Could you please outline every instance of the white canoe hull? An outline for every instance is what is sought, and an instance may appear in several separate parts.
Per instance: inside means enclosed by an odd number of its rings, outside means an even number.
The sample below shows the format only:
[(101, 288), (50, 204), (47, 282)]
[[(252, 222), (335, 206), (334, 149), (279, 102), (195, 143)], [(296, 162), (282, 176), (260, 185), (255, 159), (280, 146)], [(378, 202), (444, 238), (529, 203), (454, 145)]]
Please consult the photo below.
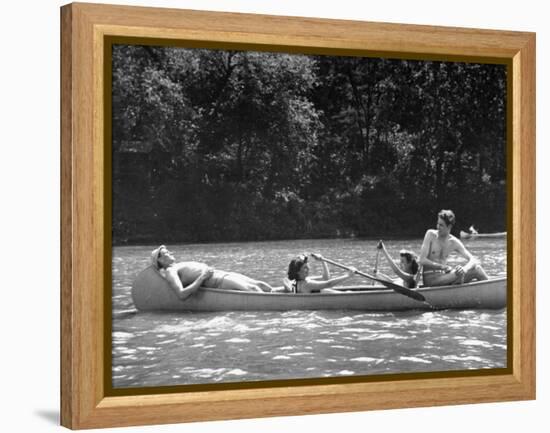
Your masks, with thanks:
[(276, 311), (299, 310), (351, 310), (374, 311), (396, 311), (420, 309), (500, 309), (506, 306), (507, 278), (503, 277), (485, 281), (452, 286), (420, 288), (416, 290), (423, 294), (430, 306), (380, 286), (364, 286), (365, 291), (357, 291), (358, 287), (336, 293), (308, 294), (276, 293), (259, 293), (203, 288), (183, 301), (179, 299), (163, 277), (154, 268), (150, 267), (140, 273), (135, 280), (132, 289), (132, 296), (136, 309), (143, 311), (201, 311), (205, 312), (220, 311)]
[(496, 238), (504, 238), (507, 236), (507, 232), (489, 233), (476, 233), (478, 234), (461, 231), (460, 234), (460, 238), (463, 239), (475, 239)]

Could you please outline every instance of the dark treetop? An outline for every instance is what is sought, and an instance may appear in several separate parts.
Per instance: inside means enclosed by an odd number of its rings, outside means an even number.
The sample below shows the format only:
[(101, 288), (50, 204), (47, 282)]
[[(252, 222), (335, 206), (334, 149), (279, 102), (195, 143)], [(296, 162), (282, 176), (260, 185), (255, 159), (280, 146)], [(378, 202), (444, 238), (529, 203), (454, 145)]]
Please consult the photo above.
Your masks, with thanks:
[(349, 57), (293, 55), (289, 54), (116, 45), (113, 50), (113, 243), (234, 241), (345, 236), (422, 236), (427, 228), (434, 226), (438, 209), (451, 207), (457, 215), (457, 231), (473, 224), (482, 232), (506, 230), (506, 67), (502, 65)]

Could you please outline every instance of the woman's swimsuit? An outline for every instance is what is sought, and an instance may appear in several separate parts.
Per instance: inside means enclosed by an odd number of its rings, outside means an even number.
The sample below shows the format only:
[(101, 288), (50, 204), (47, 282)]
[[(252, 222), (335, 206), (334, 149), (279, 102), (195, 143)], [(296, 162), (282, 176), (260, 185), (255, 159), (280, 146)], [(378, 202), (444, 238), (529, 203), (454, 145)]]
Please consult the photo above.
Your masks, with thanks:
[(229, 274), (228, 272), (218, 271), (214, 271), (214, 275), (213, 275), (207, 280), (203, 283), (206, 283), (206, 287), (212, 288), (216, 288), (221, 289), (223, 285), (224, 280)]
[[(298, 280), (294, 280), (293, 285), (292, 283), (293, 293), (301, 293), (305, 294), (305, 292), (302, 292), (298, 291)], [(321, 293), (321, 290), (319, 289), (314, 289), (316, 290), (312, 290), (309, 292), (307, 293)], [(304, 280), (299, 280), (302, 281), (306, 281)]]

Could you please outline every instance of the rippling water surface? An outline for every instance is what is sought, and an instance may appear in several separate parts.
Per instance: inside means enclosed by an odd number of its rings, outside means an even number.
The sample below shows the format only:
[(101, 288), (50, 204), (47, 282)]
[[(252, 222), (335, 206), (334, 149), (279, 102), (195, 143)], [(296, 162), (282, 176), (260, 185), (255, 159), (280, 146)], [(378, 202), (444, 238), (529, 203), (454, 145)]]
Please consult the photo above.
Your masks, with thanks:
[[(113, 370), (113, 384), (115, 388), (287, 379), (492, 368), (506, 367), (506, 310), (478, 310), (425, 312), (377, 313), (342, 311), (236, 312), (212, 313), (143, 313), (127, 316), (116, 314), (133, 307), (130, 293), (132, 280), (147, 264), (151, 245), (113, 248)], [(325, 256), (367, 271), (372, 270), (376, 255), (376, 241), (356, 240), (310, 240), (298, 241), (189, 245), (169, 246), (179, 260), (203, 261), (217, 268), (240, 272), (279, 286), (288, 262), (296, 254), (304, 251), (319, 252)], [(473, 240), (465, 245), (479, 258), (490, 276), (506, 275), (506, 240)], [(401, 247), (420, 251), (421, 239), (386, 242), (389, 251), (396, 258)], [(380, 260), (379, 271), (390, 273), (388, 266)], [(345, 284), (365, 284), (365, 280), (357, 278)], [(312, 274), (321, 271), (313, 261)]]

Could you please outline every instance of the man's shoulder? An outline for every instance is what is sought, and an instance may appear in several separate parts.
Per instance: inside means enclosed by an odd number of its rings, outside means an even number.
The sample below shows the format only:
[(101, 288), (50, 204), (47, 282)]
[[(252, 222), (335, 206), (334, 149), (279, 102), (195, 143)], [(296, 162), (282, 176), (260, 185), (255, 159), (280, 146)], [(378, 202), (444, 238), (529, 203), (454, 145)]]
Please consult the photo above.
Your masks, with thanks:
[(462, 245), (462, 243), (459, 238), (453, 235), (450, 235), (449, 237), (449, 241), (454, 245), (459, 246), (457, 245)]
[(426, 232), (425, 237), (429, 237), (431, 238), (436, 237), (438, 232), (437, 231), (436, 229), (428, 229)]
[(453, 241), (451, 242), (455, 242), (459, 241), (459, 238), (454, 235), (450, 234), (449, 236), (449, 240)]

